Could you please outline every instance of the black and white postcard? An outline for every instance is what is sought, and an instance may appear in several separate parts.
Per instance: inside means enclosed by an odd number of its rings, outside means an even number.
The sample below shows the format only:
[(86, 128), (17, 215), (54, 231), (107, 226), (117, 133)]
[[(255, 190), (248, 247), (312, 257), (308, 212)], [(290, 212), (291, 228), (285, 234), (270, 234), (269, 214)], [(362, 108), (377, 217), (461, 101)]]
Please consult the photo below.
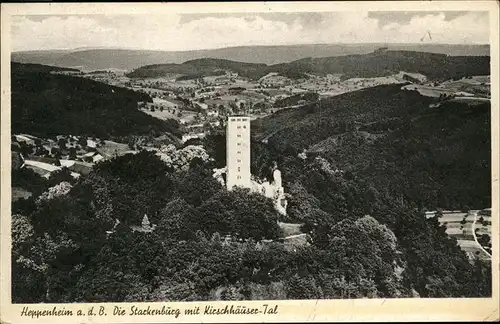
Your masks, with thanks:
[(8, 323), (302, 322), (322, 321), (498, 320), (499, 122), (498, 1), (392, 2), (292, 2), (136, 4), (2, 4), (1, 207), (1, 321)]

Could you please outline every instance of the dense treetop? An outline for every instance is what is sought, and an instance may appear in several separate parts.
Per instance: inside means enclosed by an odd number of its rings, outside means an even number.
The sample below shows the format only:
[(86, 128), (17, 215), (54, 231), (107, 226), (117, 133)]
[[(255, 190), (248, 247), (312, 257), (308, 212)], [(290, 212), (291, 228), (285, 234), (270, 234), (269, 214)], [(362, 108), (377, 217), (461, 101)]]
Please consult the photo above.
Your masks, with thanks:
[(377, 190), (406, 199), (430, 210), (440, 207), (460, 209), (466, 207), (485, 208), (491, 205), (490, 170), (491, 166), (490, 131), (490, 104), (475, 106), (453, 102), (442, 103), (440, 107), (430, 108), (431, 98), (421, 96), (417, 91), (402, 91), (397, 84), (370, 88), (330, 98), (300, 109), (289, 109), (255, 121), (251, 126), (257, 140), (267, 138), (269, 145), (281, 154), (297, 154), (306, 149), (310, 158), (320, 155), (328, 160), (332, 167), (341, 171), (359, 183), (371, 183)]

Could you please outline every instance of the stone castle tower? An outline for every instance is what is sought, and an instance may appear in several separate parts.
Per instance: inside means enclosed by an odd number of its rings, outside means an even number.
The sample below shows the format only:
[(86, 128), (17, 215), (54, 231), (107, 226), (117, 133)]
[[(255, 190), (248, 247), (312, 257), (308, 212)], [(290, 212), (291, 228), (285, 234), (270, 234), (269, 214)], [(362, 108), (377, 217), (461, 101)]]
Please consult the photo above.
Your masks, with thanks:
[[(263, 195), (273, 200), (276, 210), (281, 214), (286, 215), (287, 202), (282, 183), (282, 178), (281, 173), (276, 162), (274, 162), (271, 171), (273, 181), (262, 181), (258, 179), (253, 179), (250, 166), (251, 162), (250, 143), (251, 139), (250, 134), (250, 118), (242, 116), (232, 116), (228, 118), (226, 128), (226, 167), (221, 169), (213, 169), (213, 176), (221, 185), (225, 185), (228, 190), (231, 190), (234, 186), (248, 188), (252, 191)], [(225, 182), (223, 176), (224, 172), (226, 176)]]
[(251, 188), (250, 153), (250, 118), (248, 117), (237, 116), (228, 118), (226, 134), (226, 185), (228, 190), (230, 190), (235, 186)]

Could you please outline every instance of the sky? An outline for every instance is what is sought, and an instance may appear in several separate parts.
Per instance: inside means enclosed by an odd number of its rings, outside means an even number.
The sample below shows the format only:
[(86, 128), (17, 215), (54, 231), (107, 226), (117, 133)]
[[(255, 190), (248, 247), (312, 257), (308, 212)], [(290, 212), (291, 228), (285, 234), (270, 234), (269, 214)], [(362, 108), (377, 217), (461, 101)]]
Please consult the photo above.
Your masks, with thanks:
[(430, 43), (453, 44), (489, 44), (489, 21), (487, 12), (475, 11), (449, 11), (443, 12), (431, 11), (365, 12), (350, 12), (255, 13), (181, 14), (99, 15), (46, 15), (14, 16), (12, 24), (12, 51), (105, 47), (176, 51), (220, 48), (227, 47), (253, 45), (332, 44), (337, 43)]

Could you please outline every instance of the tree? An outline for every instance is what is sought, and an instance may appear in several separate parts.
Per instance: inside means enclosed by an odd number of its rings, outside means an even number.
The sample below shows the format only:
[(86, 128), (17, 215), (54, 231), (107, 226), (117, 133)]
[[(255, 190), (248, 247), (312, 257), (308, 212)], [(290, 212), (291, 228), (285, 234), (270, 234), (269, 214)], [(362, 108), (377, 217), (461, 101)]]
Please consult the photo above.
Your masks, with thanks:
[(222, 235), (230, 234), (240, 238), (252, 238), (258, 240), (265, 238), (277, 238), (280, 234), (280, 230), (277, 224), (278, 216), (271, 200), (260, 195), (238, 188), (231, 191), (222, 190), (202, 204), (199, 209), (201, 218), (199, 221), (202, 229), (209, 233), (218, 232)]
[(221, 189), (221, 187), (217, 180), (213, 178), (211, 172), (201, 163), (198, 167), (190, 167), (187, 171), (176, 173), (174, 180), (176, 188), (176, 194), (181, 197), (194, 207), (198, 207), (205, 201), (209, 199)]
[(71, 184), (75, 183), (75, 179), (72, 175), (70, 170), (66, 167), (64, 167), (59, 170), (52, 172), (48, 180), (47, 179), (47, 184), (50, 186), (54, 186), (62, 182), (67, 182)]
[(172, 198), (172, 180), (168, 174), (169, 168), (154, 152), (142, 151), (137, 154), (128, 154), (100, 163), (95, 167), (96, 173), (104, 179), (103, 183), (108, 189), (110, 194), (108, 202), (113, 206), (112, 211), (112, 219), (118, 219), (126, 224), (139, 224), (145, 212), (154, 225), (158, 218), (157, 212)]
[(43, 235), (35, 238), (33, 244), (26, 252), (26, 254), (19, 255), (15, 261), (19, 266), (37, 273), (42, 278), (45, 289), (44, 295), (39, 297), (42, 299), (39, 301), (49, 302), (53, 300), (52, 291), (54, 288), (51, 282), (52, 269), (51, 264), (59, 257), (63, 258), (71, 251), (76, 249), (76, 244), (64, 234), (60, 236), (52, 236), (47, 233)]
[(340, 299), (353, 298), (378, 298), (378, 293), (375, 282), (371, 279), (361, 279), (357, 282), (353, 281), (347, 281), (345, 276), (335, 277), (325, 274), (321, 274), (319, 281), (323, 290), (324, 298), (333, 299), (342, 298)]
[(130, 300), (144, 300), (149, 288), (147, 282), (140, 274), (138, 267), (146, 271), (147, 265), (140, 258), (140, 254), (147, 258), (150, 257), (150, 250), (155, 247), (148, 242), (144, 242), (145, 238), (131, 233), (130, 229), (123, 227), (119, 227), (108, 239), (105, 244), (79, 279), (74, 288), (75, 292), (75, 300), (79, 301), (94, 302), (108, 302), (112, 301), (116, 302)]
[(75, 147), (71, 147), (69, 150), (69, 159), (74, 160), (77, 158), (76, 152), (77, 154), (77, 152)]
[(219, 104), (218, 109), (217, 107), (218, 113), (218, 115), (223, 116), (227, 115), (226, 114), (226, 110), (224, 106), (225, 105)]
[(64, 181), (54, 186), (49, 188), (48, 190), (38, 197), (37, 202), (37, 203), (66, 195), (71, 191), (72, 185), (68, 182), (64, 182)]
[(486, 247), (490, 244), (491, 240), (489, 235), (487, 234), (482, 234), (478, 239), (479, 244), (483, 246), (483, 247), (486, 246)]
[(57, 143), (58, 143), (58, 146), (62, 149), (66, 149), (66, 145), (67, 141), (65, 138), (60, 138)]
[[(395, 264), (397, 263), (396, 244), (396, 238), (393, 232), (384, 225), (379, 224), (377, 220), (370, 216), (365, 216), (355, 221), (346, 219), (338, 223), (331, 228), (330, 245), (325, 249), (324, 262), (324, 266), (331, 269), (333, 273), (340, 270), (346, 274), (345, 279), (350, 282), (361, 282), (362, 279), (373, 278), (377, 290), (381, 296), (396, 296), (402, 292), (402, 282), (395, 277)], [(358, 239), (352, 240), (353, 236)]]
[(306, 222), (308, 230), (324, 224), (327, 222), (329, 217), (327, 213), (323, 211), (319, 208), (320, 203), (317, 198), (309, 194), (303, 186), (298, 182), (295, 182), (290, 185), (288, 192), (290, 196), (288, 203), (288, 211), (287, 215), (291, 221), (300, 222)]
[(314, 277), (299, 277), (298, 275), (294, 275), (288, 280), (286, 284), (287, 294), (287, 299), (321, 299), (323, 294), (321, 288), (317, 286)]
[(204, 130), (208, 131), (206, 132), (211, 132), (213, 130), (212, 126), (210, 122), (207, 122), (203, 123), (203, 126)]
[(20, 153), (27, 157), (29, 155), (33, 153), (33, 146), (31, 145), (26, 144), (25, 142), (21, 142), (20, 145)]
[(60, 149), (56, 147), (52, 147), (50, 153), (55, 156), (61, 155), (60, 154)]
[(229, 102), (229, 106), (231, 111), (236, 114), (237, 113), (239, 113), (238, 108), (238, 106), (233, 102)]
[(169, 202), (160, 212), (158, 225), (155, 231), (159, 236), (165, 240), (179, 241), (182, 240), (191, 240), (195, 238), (195, 234), (199, 227), (195, 221), (200, 216), (197, 216), (198, 212), (196, 209), (180, 197)]
[(78, 139), (78, 141), (77, 141), (80, 146), (85, 147), (87, 146), (87, 138), (84, 136), (79, 136)]

